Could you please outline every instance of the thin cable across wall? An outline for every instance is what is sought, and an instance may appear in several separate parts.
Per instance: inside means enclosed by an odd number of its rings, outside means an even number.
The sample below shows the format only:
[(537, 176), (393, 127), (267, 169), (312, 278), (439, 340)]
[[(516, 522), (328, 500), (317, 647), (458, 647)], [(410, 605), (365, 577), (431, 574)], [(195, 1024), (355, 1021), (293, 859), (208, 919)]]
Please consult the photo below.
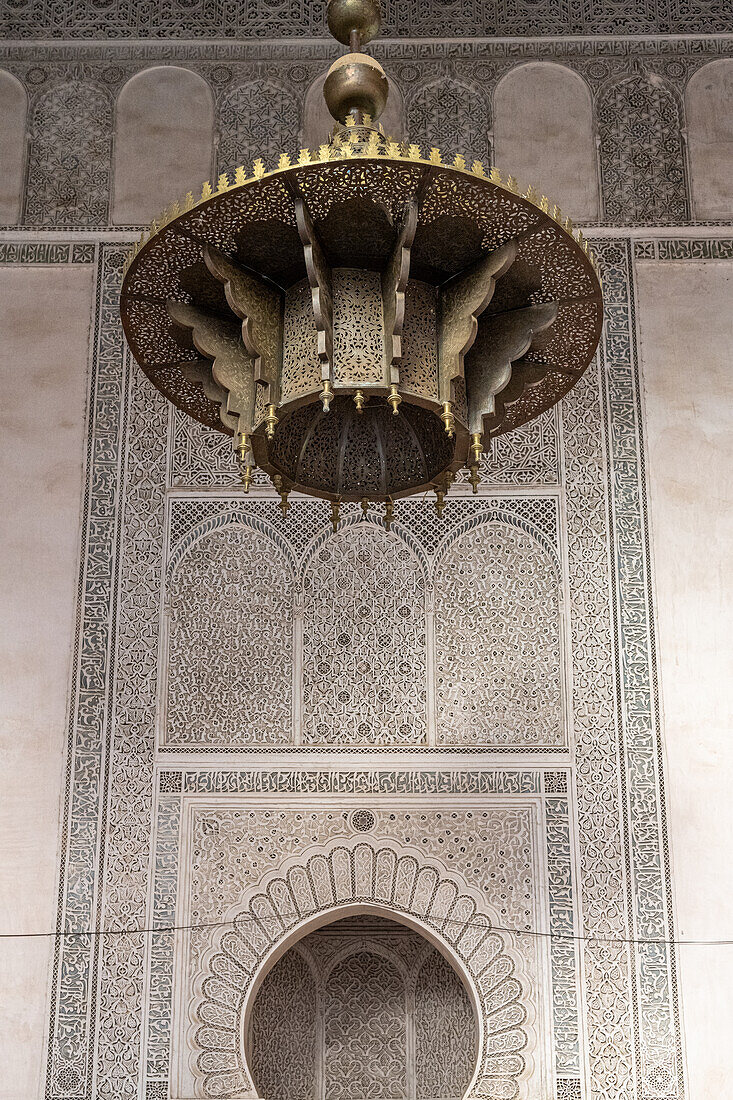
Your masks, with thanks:
[[(523, 928), (512, 928), (487, 922), (458, 921), (445, 918), (435, 932), (448, 927), (455, 929), (475, 928), (485, 932), (500, 932), (505, 934), (561, 941), (637, 946), (687, 946), (710, 947), (733, 946), (733, 939), (670, 939), (600, 935), (581, 935)], [(38, 932), (0, 932), (0, 940), (44, 938), (59, 940), (77, 938), (94, 938), (121, 936), (158, 935), (232, 928), (248, 922), (261, 926), (268, 923), (275, 923), (282, 926), (281, 918), (260, 918), (245, 913), (232, 920), (174, 925), (150, 926), (137, 928), (69, 930)], [(291, 913), (292, 917), (302, 918), (302, 914)], [(398, 918), (399, 914), (396, 910), (393, 918)], [(283, 925), (283, 933), (288, 931)], [(314, 911), (311, 916), (318, 915)]]

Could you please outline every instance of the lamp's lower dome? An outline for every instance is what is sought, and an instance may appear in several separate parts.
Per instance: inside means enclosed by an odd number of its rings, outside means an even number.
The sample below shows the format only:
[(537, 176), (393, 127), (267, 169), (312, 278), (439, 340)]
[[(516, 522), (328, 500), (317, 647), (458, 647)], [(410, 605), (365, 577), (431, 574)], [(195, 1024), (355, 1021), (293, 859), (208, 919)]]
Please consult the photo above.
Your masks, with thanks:
[(302, 406), (280, 421), (265, 453), (265, 440), (260, 440), (261, 452), (255, 451), (258, 464), (283, 476), (297, 489), (346, 501), (379, 500), (417, 492), (430, 487), (453, 464), (456, 440), (447, 436), (439, 416), (425, 408), (404, 402), (397, 417), (383, 398), (369, 399), (359, 412), (351, 396), (338, 396), (333, 401), (329, 412), (324, 412), (319, 401)]

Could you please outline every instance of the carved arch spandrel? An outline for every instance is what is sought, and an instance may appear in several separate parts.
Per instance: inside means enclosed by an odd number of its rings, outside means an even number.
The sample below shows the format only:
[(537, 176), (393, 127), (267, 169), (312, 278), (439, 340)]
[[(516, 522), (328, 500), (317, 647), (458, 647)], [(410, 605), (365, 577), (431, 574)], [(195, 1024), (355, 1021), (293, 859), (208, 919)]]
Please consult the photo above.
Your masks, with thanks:
[[(459, 875), (418, 851), (387, 840), (354, 837), (302, 852), (252, 886), (226, 916), (224, 925), (214, 931), (197, 976), (188, 1032), (191, 1068), (198, 1092), (202, 1097), (257, 1096), (246, 1057), (245, 1040), (254, 999), (266, 975), (287, 950), (311, 931), (342, 917), (367, 913), (382, 916), (414, 928), (446, 957), (459, 975), (474, 1006), (478, 1027), (478, 1063), (466, 1100), (493, 1095), (515, 1100), (525, 1093), (524, 1084), (533, 1072), (533, 1052), (538, 1042), (528, 955), (515, 944), (512, 933), (495, 931), (496, 914), (488, 902)], [(394, 869), (392, 890), (357, 894), (357, 867), (367, 849), (375, 866), (387, 857)], [(396, 900), (398, 869), (404, 859), (414, 861), (423, 870), (433, 871), (432, 888), (401, 903)], [(296, 871), (312, 884), (305, 905), (300, 907), (297, 894), (288, 887)], [(282, 883), (280, 906), (267, 922), (262, 919), (261, 901), (274, 898), (273, 884)], [(476, 934), (465, 941), (463, 923), (449, 919), (454, 911), (475, 913)], [(447, 911), (438, 912), (440, 898), (454, 898)], [(313, 880), (314, 868), (318, 871), (319, 886)]]

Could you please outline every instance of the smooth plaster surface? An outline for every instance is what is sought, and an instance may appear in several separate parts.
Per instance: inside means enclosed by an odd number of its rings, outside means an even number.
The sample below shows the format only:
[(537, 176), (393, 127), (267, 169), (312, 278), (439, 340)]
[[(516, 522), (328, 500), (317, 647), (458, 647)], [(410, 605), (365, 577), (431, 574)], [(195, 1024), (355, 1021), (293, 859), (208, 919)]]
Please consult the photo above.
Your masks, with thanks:
[(0, 225), (8, 225), (15, 224), (19, 217), (24, 161), (27, 102), (25, 90), (18, 80), (7, 72), (0, 71)]
[[(656, 588), (664, 736), (668, 763), (667, 784), (678, 936), (684, 939), (733, 939), (733, 829), (731, 707), (733, 676), (733, 419), (733, 263), (674, 263), (638, 264), (638, 302), (648, 450), (648, 470)], [(687, 947), (679, 950), (682, 997), (691, 1100), (708, 1100), (729, 1095), (733, 1073), (733, 947)]]
[[(92, 267), (60, 266), (0, 268), (0, 365), (3, 399), (0, 408), (0, 478), (3, 522), (0, 526), (0, 620), (3, 624), (3, 672), (0, 696), (0, 757), (3, 763), (3, 794), (0, 805), (3, 858), (0, 867), (0, 925), (2, 932), (45, 932), (55, 926), (60, 806), (78, 567), (88, 343), (92, 288)], [(48, 974), (54, 946), (51, 939), (0, 940), (0, 1099), (27, 1100), (40, 1094), (47, 1015)]]
[(692, 76), (686, 90), (685, 100), (692, 181), (692, 196), (694, 212), (697, 218), (726, 219), (733, 216), (733, 59), (724, 59), (704, 66)]
[(566, 67), (552, 63), (539, 62), (522, 65), (511, 70), (497, 85), (494, 95), (494, 162), (503, 175), (512, 174), (523, 187), (531, 184), (577, 222), (593, 220), (598, 216), (598, 175), (590, 93), (583, 79)]
[(181, 200), (190, 189), (198, 197), (203, 183), (212, 173), (214, 126), (213, 98), (207, 83), (197, 74), (177, 66), (156, 66), (137, 74), (122, 88), (116, 106), (115, 125), (113, 204), (113, 221), (117, 224), (141, 224), (149, 222), (174, 200)]

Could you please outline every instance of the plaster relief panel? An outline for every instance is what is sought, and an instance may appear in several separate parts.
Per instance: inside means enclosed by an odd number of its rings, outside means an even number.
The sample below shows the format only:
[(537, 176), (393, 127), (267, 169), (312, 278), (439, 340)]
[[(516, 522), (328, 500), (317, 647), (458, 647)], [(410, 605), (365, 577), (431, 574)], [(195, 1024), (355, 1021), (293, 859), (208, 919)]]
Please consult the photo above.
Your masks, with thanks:
[(565, 743), (562, 682), (561, 600), (557, 573), (548, 555), (528, 533), (507, 524), (488, 523), (470, 528), (452, 539), (437, 561), (435, 583), (435, 685), (438, 732), (440, 743), (527, 745), (561, 746)]
[(112, 102), (106, 90), (77, 78), (52, 87), (35, 102), (31, 118), (28, 184), (25, 196), (24, 223), (32, 226), (95, 225), (106, 224), (108, 219), (110, 160), (112, 137)]
[(462, 153), (469, 165), (474, 158), (487, 163), (491, 161), (491, 148), (489, 134), (491, 123), (489, 102), (484, 91), (475, 85), (461, 82), (449, 75), (416, 88), (411, 93), (407, 110), (409, 139), (427, 149), (436, 146), (446, 153)]
[(647, 223), (664, 225), (685, 222), (688, 214), (679, 104), (672, 89), (656, 74), (637, 74), (607, 86), (600, 93), (597, 106), (600, 141), (600, 158), (605, 220), (617, 224)]
[(236, 167), (243, 164), (250, 173), (254, 159), (261, 158), (267, 161), (269, 168), (284, 151), (292, 155), (300, 124), (300, 110), (295, 95), (287, 86), (258, 79), (229, 89), (222, 98), (219, 110), (220, 135), (217, 160), (219, 173), (227, 173), (232, 183)]
[(303, 580), (303, 676), (304, 742), (310, 744), (418, 744), (426, 741), (426, 655), (425, 576), (413, 551), (402, 541), (372, 523), (352, 525), (323, 543), (314, 553)]
[[(391, 1100), (416, 1094), (421, 1098), (461, 1094), (479, 1063), (472, 1096), (543, 1097), (547, 1071), (545, 1018), (540, 1012), (544, 949), (536, 938), (492, 930), (494, 925), (526, 930), (544, 919), (537, 808), (527, 799), (433, 801), (429, 811), (413, 800), (369, 802), (367, 831), (353, 804), (272, 801), (186, 798), (182, 817), (182, 921), (196, 926), (181, 943), (177, 965), (179, 1015), (174, 1027), (175, 1095), (223, 1096), (228, 1091), (255, 1096), (266, 1077), (280, 1095), (273, 1056), (293, 1057), (277, 1024), (265, 1032), (263, 1015), (277, 1008), (301, 1020), (301, 1067), (293, 1095)], [(336, 942), (339, 918), (368, 919), (383, 923), (394, 920), (412, 930), (395, 950), (366, 931), (349, 951)], [(482, 1043), (473, 1045), (473, 1008), (455, 987), (455, 968), (459, 969), (482, 1017)], [(307, 1000), (322, 1023), (316, 1026), (315, 1091)], [(287, 999), (283, 991), (296, 973), (303, 979), (296, 996)], [(301, 959), (283, 968), (284, 951), (295, 943)], [(450, 1048), (459, 1035), (458, 1049), (435, 1051), (438, 1040)], [(432, 1050), (425, 1030), (428, 1013), (432, 1021)], [(407, 1057), (408, 1044), (420, 1054)]]
[(265, 534), (250, 526), (228, 524), (209, 531), (188, 547), (173, 566), (167, 597), (166, 672), (164, 744), (184, 747), (209, 742), (241, 745), (284, 742), (290, 738), (292, 719), (293, 588), (290, 567), (281, 550)]

